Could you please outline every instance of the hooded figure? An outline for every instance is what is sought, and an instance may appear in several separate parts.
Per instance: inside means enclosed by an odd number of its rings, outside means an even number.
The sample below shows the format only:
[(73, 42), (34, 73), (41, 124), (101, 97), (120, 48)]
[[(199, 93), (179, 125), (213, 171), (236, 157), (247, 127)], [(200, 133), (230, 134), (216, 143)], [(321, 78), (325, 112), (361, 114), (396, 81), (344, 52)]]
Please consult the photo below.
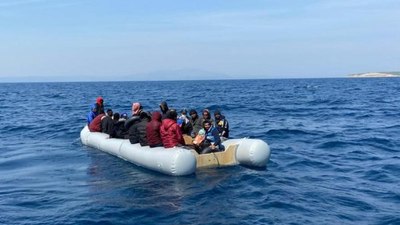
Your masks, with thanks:
[(90, 111), (87, 116), (87, 124), (89, 125), (98, 114), (97, 107), (97, 106), (98, 105), (95, 104), (91, 105)]
[(205, 120), (206, 121), (210, 121), (212, 125), (214, 125), (214, 121), (211, 117), (210, 111), (208, 109), (204, 109), (202, 113), (201, 124), (203, 124)]
[(190, 115), (189, 119), (191, 124), (192, 129), (191, 134), (192, 137), (196, 137), (196, 136), (198, 133), (202, 128), (203, 127), (201, 119), (198, 115), (196, 110), (195, 109), (191, 109), (189, 115)]
[(216, 110), (214, 113), (215, 122), (215, 126), (218, 130), (220, 136), (225, 138), (229, 138), (229, 124), (224, 115), (223, 116), (219, 110)]
[(177, 115), (176, 111), (174, 110), (169, 110), (167, 113), (167, 118), (162, 121), (162, 124), (160, 128), (160, 131), (162, 142), (165, 148), (172, 148), (176, 146), (182, 145), (185, 143), (184, 142), (181, 130), (176, 121)]
[(163, 120), (167, 117), (166, 115), (169, 109), (167, 104), (166, 101), (162, 101), (159, 106), (162, 113), (162, 120)]
[(152, 147), (158, 147), (163, 146), (160, 132), (161, 122), (161, 113), (157, 111), (152, 113), (152, 120), (148, 123), (146, 127), (147, 141), (149, 146)]
[(104, 113), (104, 101), (102, 97), (100, 95), (98, 98), (97, 96), (96, 103), (97, 113), (100, 114)]

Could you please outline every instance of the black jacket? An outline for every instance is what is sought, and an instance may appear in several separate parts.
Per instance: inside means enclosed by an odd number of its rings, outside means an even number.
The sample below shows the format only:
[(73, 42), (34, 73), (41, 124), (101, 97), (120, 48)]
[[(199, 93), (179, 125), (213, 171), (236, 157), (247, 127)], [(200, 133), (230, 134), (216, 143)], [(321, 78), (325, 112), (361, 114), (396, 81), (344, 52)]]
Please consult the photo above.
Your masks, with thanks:
[(101, 126), (102, 132), (107, 134), (112, 135), (114, 128), (114, 123), (113, 119), (109, 116), (105, 116), (103, 120), (101, 122)]
[(146, 146), (148, 145), (146, 132), (146, 128), (148, 121), (145, 117), (144, 119), (141, 119), (131, 125), (128, 132), (129, 134), (129, 139), (131, 144), (141, 143), (139, 144), (142, 146)]
[(114, 123), (114, 127), (113, 132), (111, 136), (113, 138), (127, 139), (128, 137), (128, 129), (125, 128), (125, 120), (121, 120)]

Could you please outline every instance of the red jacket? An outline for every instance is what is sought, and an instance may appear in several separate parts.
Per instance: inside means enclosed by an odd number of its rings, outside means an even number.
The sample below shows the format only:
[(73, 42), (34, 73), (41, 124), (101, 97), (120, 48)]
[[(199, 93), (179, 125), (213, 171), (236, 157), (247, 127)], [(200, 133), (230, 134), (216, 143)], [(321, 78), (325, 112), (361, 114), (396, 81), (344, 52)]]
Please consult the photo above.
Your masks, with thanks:
[(184, 143), (181, 130), (176, 121), (168, 118), (167, 118), (162, 121), (162, 124), (160, 128), (160, 132), (162, 141), (165, 148), (171, 148), (176, 146), (180, 144), (184, 144)]
[(161, 113), (157, 111), (152, 113), (152, 120), (146, 125), (146, 129), (147, 141), (149, 146), (155, 146), (161, 144), (162, 144), (161, 133), (160, 135), (161, 119)]
[(101, 122), (102, 120), (105, 116), (105, 114), (99, 114), (99, 115), (95, 117), (91, 123), (89, 125), (89, 130), (92, 132), (100, 132), (102, 131), (101, 126)]

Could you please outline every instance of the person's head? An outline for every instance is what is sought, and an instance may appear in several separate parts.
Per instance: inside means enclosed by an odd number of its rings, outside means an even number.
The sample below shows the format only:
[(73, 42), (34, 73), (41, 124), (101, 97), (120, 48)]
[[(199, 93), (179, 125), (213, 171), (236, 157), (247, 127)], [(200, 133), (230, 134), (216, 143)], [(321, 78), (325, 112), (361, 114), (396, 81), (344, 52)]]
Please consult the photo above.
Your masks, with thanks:
[(191, 118), (195, 119), (198, 115), (197, 116), (197, 111), (195, 109), (191, 109), (189, 113), (189, 114), (191, 117)]
[(203, 118), (208, 119), (210, 119), (211, 118), (210, 113), (208, 109), (204, 109), (202, 113), (203, 117)]
[(144, 120), (144, 119), (148, 121), (151, 120), (151, 116), (150, 113), (143, 111), (141, 111), (140, 114), (140, 119)]
[(117, 111), (115, 114), (114, 112), (113, 119), (114, 121), (118, 121), (120, 119), (120, 115)]
[(177, 114), (176, 110), (172, 109), (169, 109), (166, 115), (166, 117), (170, 119), (175, 120), (177, 119)]
[(97, 97), (96, 102), (96, 103), (100, 105), (100, 106), (103, 105), (104, 100), (103, 99), (101, 96)]
[(120, 118), (127, 119), (128, 117), (127, 113), (122, 113)]
[(161, 111), (163, 114), (167, 113), (169, 109), (167, 104), (166, 101), (162, 101), (159, 106)]
[(140, 103), (138, 102), (136, 102), (132, 104), (132, 116), (136, 116), (140, 115), (141, 110), (142, 112), (142, 107)]
[(188, 110), (184, 109), (181, 111), (181, 114), (186, 116), (187, 115), (187, 111)]
[(107, 113), (108, 116), (112, 117), (113, 116), (113, 112), (112, 109), (107, 109), (106, 113)]
[(212, 125), (211, 121), (207, 120), (204, 120), (203, 124), (203, 128), (206, 130), (208, 130)]
[(214, 115), (215, 119), (219, 120), (221, 117), (221, 112), (218, 110), (217, 109), (214, 113)]

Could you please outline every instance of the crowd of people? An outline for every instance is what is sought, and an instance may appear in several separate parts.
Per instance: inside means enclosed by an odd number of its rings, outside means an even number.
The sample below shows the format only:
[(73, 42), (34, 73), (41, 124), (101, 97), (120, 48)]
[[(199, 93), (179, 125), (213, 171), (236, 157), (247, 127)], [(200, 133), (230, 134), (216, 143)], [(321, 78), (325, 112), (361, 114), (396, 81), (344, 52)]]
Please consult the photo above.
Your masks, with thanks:
[(132, 104), (132, 115), (129, 119), (127, 113), (114, 113), (111, 108), (104, 111), (104, 101), (102, 97), (98, 97), (92, 106), (87, 116), (87, 124), (91, 132), (102, 132), (107, 134), (112, 138), (129, 139), (130, 143), (134, 144), (138, 143), (142, 146), (171, 148), (185, 145), (184, 136), (191, 138), (194, 149), (201, 154), (225, 150), (222, 144), (223, 140), (229, 138), (229, 123), (223, 114), (218, 109), (214, 113), (214, 118), (211, 117), (211, 113), (208, 109), (204, 109), (200, 117), (195, 109), (191, 109), (189, 112), (185, 109), (181, 110), (179, 116), (177, 110), (169, 108), (167, 102), (162, 101), (159, 106), (161, 111), (155, 111), (151, 113), (145, 111), (140, 103), (136, 102)]

